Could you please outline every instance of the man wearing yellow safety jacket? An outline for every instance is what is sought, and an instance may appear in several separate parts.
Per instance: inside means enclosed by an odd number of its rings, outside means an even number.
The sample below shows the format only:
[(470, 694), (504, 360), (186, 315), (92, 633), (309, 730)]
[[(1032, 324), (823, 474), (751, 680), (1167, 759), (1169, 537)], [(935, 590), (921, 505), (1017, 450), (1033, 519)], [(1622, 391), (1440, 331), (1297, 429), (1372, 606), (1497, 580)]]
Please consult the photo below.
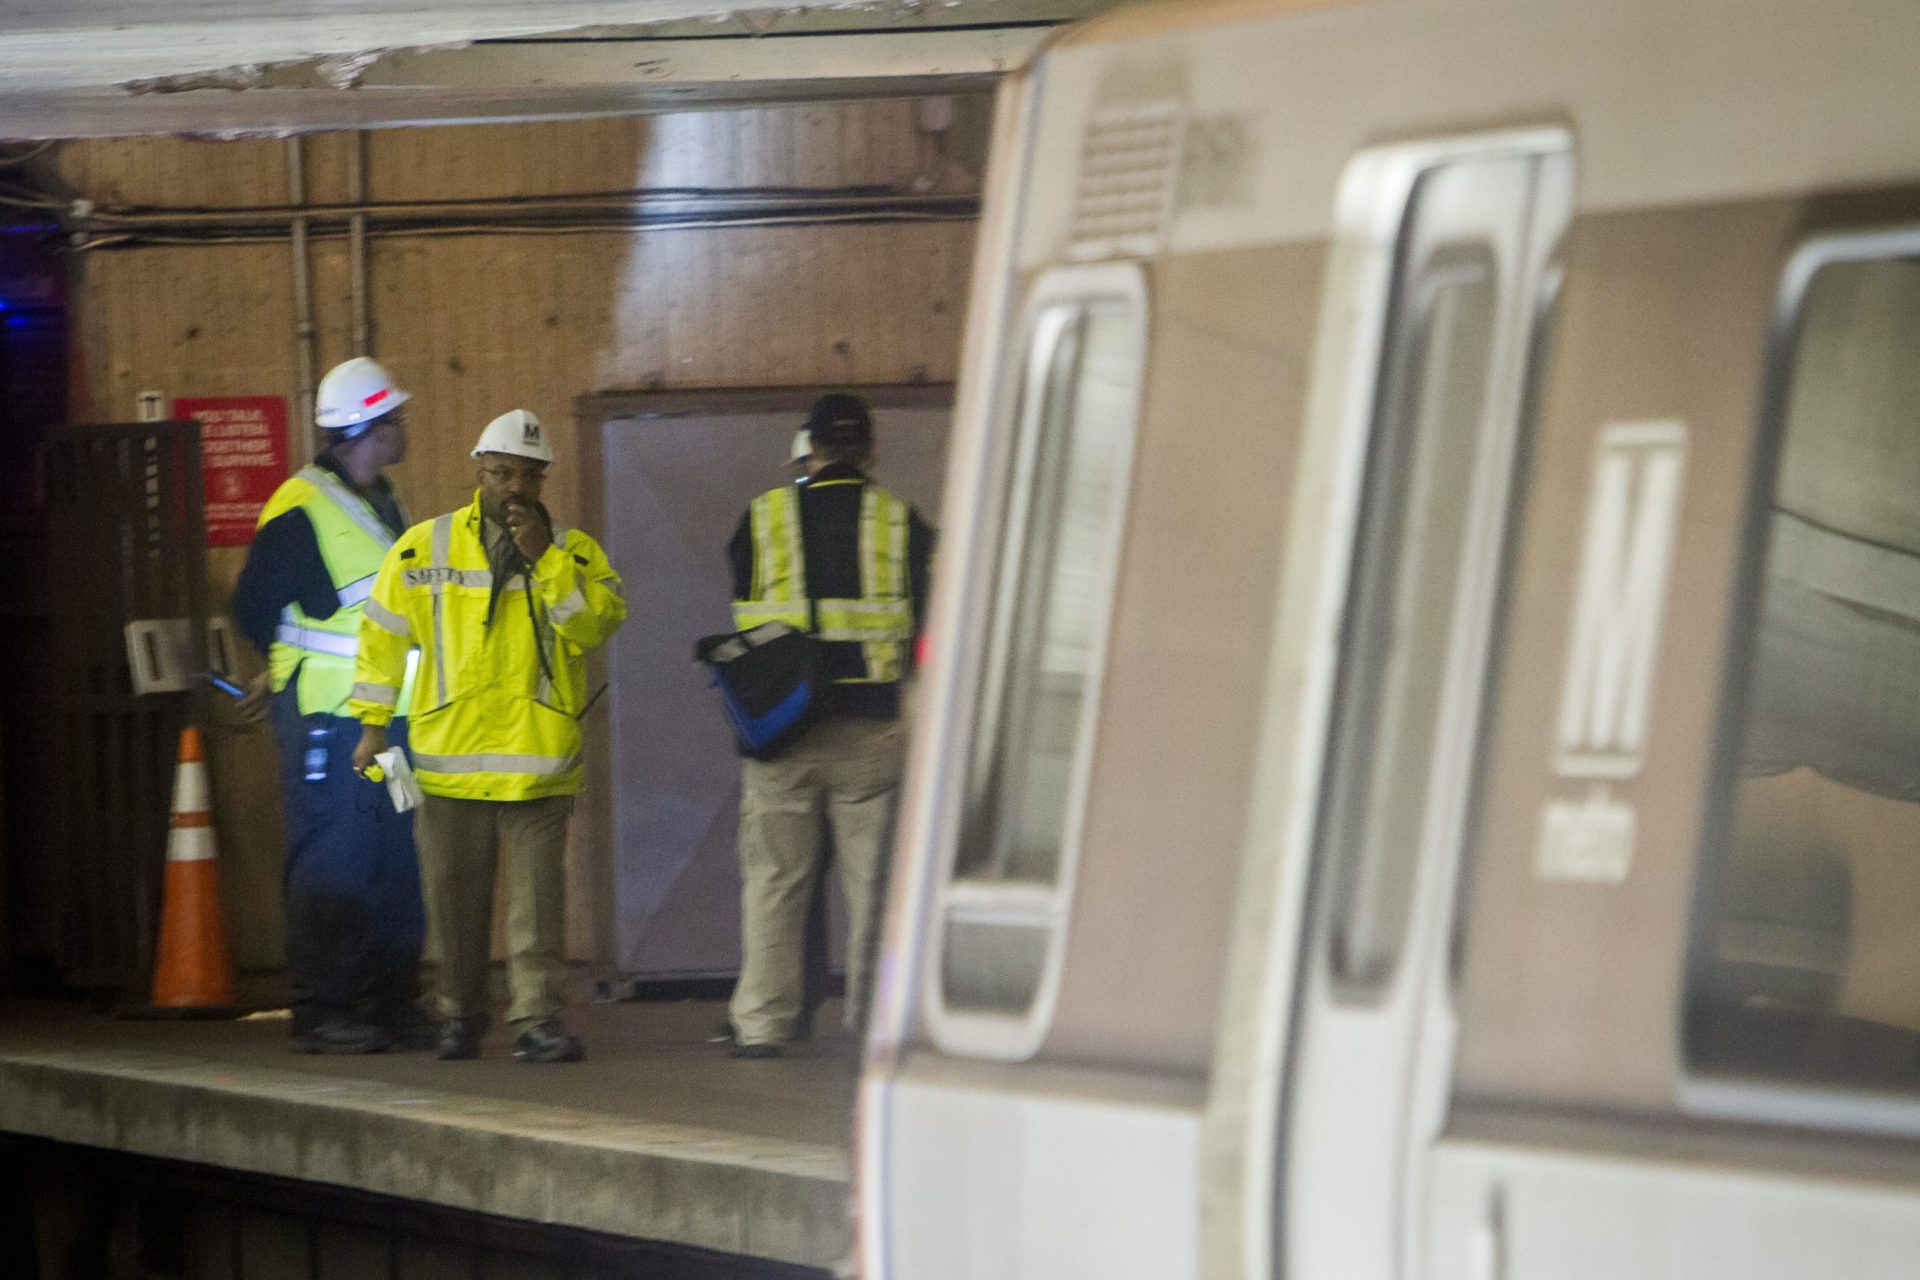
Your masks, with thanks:
[(593, 537), (557, 526), (538, 498), (554, 454), (537, 416), (515, 409), (489, 423), (471, 454), (480, 461), (478, 491), (471, 505), (408, 529), (385, 557), (366, 605), (350, 708), (364, 726), (353, 764), (363, 770), (388, 744), (388, 726), (401, 696), (409, 649), (420, 651), (411, 723), (411, 765), (425, 797), (416, 825), (427, 910), (440, 946), (441, 1059), (475, 1058), (486, 1023), (486, 982), (497, 861), (504, 857), (508, 881), (509, 1021), (517, 1059), (538, 1063), (580, 1060), (583, 1047), (558, 1021), (564, 968), (564, 847), (574, 796), (582, 789), (581, 720), (589, 705), (584, 653), (608, 640), (627, 614), (618, 577)]
[(858, 396), (835, 393), (816, 400), (807, 423), (814, 470), (805, 485), (783, 485), (756, 498), (741, 519), (727, 550), (734, 583), (733, 616), (739, 631), (775, 620), (817, 636), (830, 682), (825, 716), (776, 759), (743, 761), (739, 848), (742, 870), (742, 972), (729, 1008), (736, 1057), (777, 1057), (804, 1017), (803, 934), (809, 894), (821, 862), (820, 820), (824, 814), (849, 911), (847, 1026), (857, 1029), (864, 1022), (882, 892), (890, 860), (894, 805), (902, 765), (904, 737), (899, 725), (900, 685), (908, 672), (927, 597), (933, 532), (908, 503), (867, 478), (875, 452), (871, 414)]
[(326, 432), (326, 448), (280, 487), (267, 504), (233, 595), (233, 613), (239, 630), (268, 657), (269, 669), (254, 684), (241, 709), (254, 719), (270, 711), (280, 759), (287, 843), (284, 880), (287, 951), (296, 1051), (323, 1053), (368, 1053), (433, 1039), (415, 1004), (424, 924), (410, 814), (396, 813), (383, 795), (353, 776), (350, 757), (361, 727), (348, 713), (363, 606), (385, 555), (408, 521), (382, 470), (405, 457), (404, 392), (377, 362), (359, 357), (331, 370), (318, 389), (314, 422)]

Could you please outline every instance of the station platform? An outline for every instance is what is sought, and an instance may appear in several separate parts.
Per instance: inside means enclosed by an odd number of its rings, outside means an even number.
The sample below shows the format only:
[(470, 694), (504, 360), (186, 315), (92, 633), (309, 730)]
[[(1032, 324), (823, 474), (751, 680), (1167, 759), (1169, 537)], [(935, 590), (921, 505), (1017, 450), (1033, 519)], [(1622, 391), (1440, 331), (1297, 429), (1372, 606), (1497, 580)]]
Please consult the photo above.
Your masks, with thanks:
[(587, 1042), (587, 1062), (535, 1067), (513, 1061), (506, 1032), (495, 1032), (478, 1062), (438, 1063), (429, 1052), (326, 1058), (291, 1054), (286, 1021), (129, 1021), (51, 1002), (0, 1003), (0, 1132), (410, 1199), (450, 1208), (832, 1271), (848, 1255), (848, 1179), (855, 1045), (837, 1026), (838, 1004), (820, 1010), (831, 1030), (779, 1060), (738, 1061), (707, 1039), (725, 1014), (715, 1003), (582, 1005), (568, 1010), (566, 1023)]

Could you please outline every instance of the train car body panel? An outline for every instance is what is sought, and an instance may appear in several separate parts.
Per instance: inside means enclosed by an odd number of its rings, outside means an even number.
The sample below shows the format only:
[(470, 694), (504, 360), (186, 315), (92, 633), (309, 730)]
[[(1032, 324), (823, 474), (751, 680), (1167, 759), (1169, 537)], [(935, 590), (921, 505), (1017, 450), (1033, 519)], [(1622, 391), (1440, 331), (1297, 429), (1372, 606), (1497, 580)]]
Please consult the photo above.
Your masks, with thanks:
[(1864, 1185), (1844, 1176), (1828, 1180), (1782, 1175), (1751, 1163), (1707, 1164), (1693, 1152), (1671, 1151), (1665, 1159), (1553, 1143), (1539, 1147), (1447, 1140), (1433, 1155), (1433, 1254), (1420, 1274), (1439, 1280), (1480, 1280), (1501, 1276), (1604, 1280), (1619, 1276), (1700, 1277), (1908, 1276), (1920, 1241), (1920, 1200), (1911, 1184)]
[[(861, 1239), (866, 1276), (1336, 1276), (1791, 1275), (1796, 1230), (1872, 1276), (1911, 1256), (1920, 1113), (1901, 1096), (1871, 1101), (1797, 1060), (1773, 1080), (1738, 1056), (1787, 1019), (1816, 1039), (1866, 1024), (1888, 1062), (1920, 1019), (1920, 922), (1898, 849), (1914, 832), (1898, 677), (1877, 674), (1880, 702), (1832, 674), (1831, 652), (1872, 673), (1901, 670), (1913, 553), (1906, 447), (1887, 423), (1906, 390), (1882, 352), (1863, 393), (1826, 414), (1873, 425), (1795, 429), (1783, 509), (1771, 511), (1781, 367), (1800, 331), (1782, 317), (1782, 272), (1808, 239), (1920, 222), (1920, 10), (1909, 4), (1458, 2), (1298, 5), (1236, 2), (1127, 9), (1060, 36), (1004, 90), (950, 469), (942, 569), (861, 1111)], [(1394, 977), (1365, 1001), (1333, 981), (1343, 846), (1330, 835), (1365, 588), (1384, 562), (1366, 522), (1420, 187), (1444, 160), (1532, 156), (1528, 204), (1500, 234), (1493, 274), (1514, 319), (1496, 340), (1512, 477), (1479, 473), (1473, 598), (1454, 631), (1393, 639), (1435, 656), (1431, 696), (1453, 709), (1422, 765), (1442, 781), (1419, 839)], [(1832, 370), (1903, 330), (1904, 285), (1853, 281), (1858, 330), (1814, 325)], [(1836, 850), (1822, 859), (1746, 852), (1803, 830)], [(1652, 1222), (1645, 1247), (1596, 1240)]]
[(1179, 1280), (1196, 1275), (1198, 1232), (1198, 1090), (1190, 1083), (1059, 1069), (1016, 1074), (1003, 1066), (922, 1064), (899, 1078), (889, 1105), (899, 1142), (891, 1156), (890, 1181), (898, 1188), (948, 1196), (952, 1213), (894, 1212), (893, 1257), (912, 1260), (913, 1275), (928, 1278), (992, 1275), (1012, 1280), (1038, 1280), (1090, 1272), (1132, 1280)]
[[(1434, 1156), (1432, 1274), (1482, 1275), (1492, 1258), (1512, 1274), (1599, 1275), (1628, 1264), (1651, 1275), (1791, 1276), (1813, 1269), (1891, 1277), (1911, 1271), (1920, 1170), (1902, 1144), (1920, 1131), (1915, 1082), (1894, 1063), (1914, 1061), (1913, 985), (1920, 976), (1920, 907), (1888, 860), (1920, 834), (1916, 757), (1897, 746), (1912, 732), (1911, 647), (1920, 594), (1897, 585), (1920, 573), (1920, 540), (1882, 497), (1892, 476), (1920, 478), (1920, 447), (1886, 445), (1904, 416), (1920, 287), (1920, 192), (1909, 190), (1599, 218), (1571, 256), (1563, 349), (1645, 353), (1618, 366), (1588, 360), (1559, 380), (1519, 569), (1510, 650), (1466, 927), (1465, 1000), (1457, 1088), (1468, 1103)], [(1685, 432), (1686, 476), (1673, 512), (1668, 586), (1645, 625), (1622, 627), (1616, 605), (1605, 643), (1646, 652), (1644, 685), (1595, 696), (1577, 659), (1593, 611), (1581, 607), (1611, 444), (1607, 433), (1553, 418), (1576, 405), (1585, 421), (1658, 401)], [(1645, 725), (1632, 750), (1596, 749), (1574, 708), (1612, 700)], [(1847, 291), (1815, 306), (1808, 282), (1828, 266), (1852, 272)], [(1653, 524), (1640, 492), (1626, 522)], [(1483, 1130), (1516, 1130), (1522, 1141), (1487, 1143)]]
[[(1639, 1108), (1672, 1105), (1680, 1062), (1674, 976), (1684, 958), (1691, 862), (1686, 856), (1639, 860), (1616, 885), (1597, 877), (1583, 886), (1536, 874), (1543, 806), (1587, 799), (1594, 782), (1566, 775), (1554, 745), (1564, 698), (1587, 511), (1602, 433), (1612, 423), (1659, 420), (1681, 424), (1686, 458), (1672, 562), (1651, 677), (1653, 703), (1642, 757), (1629, 776), (1599, 779), (1616, 802), (1635, 808), (1640, 848), (1689, 851), (1699, 829), (1701, 789), (1719, 693), (1717, 674), (1752, 454), (1753, 429), (1777, 268), (1790, 249), (1797, 209), (1784, 201), (1584, 218), (1570, 238), (1556, 353), (1610, 351), (1615, 359), (1559, 359), (1546, 395), (1515, 577), (1515, 601), (1488, 764), (1463, 984), (1463, 1033), (1457, 1068), (1460, 1088), (1473, 1094)], [(1636, 944), (1624, 953), (1598, 943), (1630, 932)]]
[[(1878, 2), (1825, 5), (1817, 22), (1794, 0), (1713, 0), (1681, 6), (1638, 0), (1603, 5), (1416, 0), (1399, 3), (1289, 6), (1212, 25), (1174, 5), (1124, 10), (1126, 38), (1097, 43), (1101, 19), (1042, 55), (1050, 102), (1035, 139), (1035, 170), (1061, 181), (1079, 173), (1089, 124), (1105, 109), (1150, 102), (1177, 107), (1191, 124), (1198, 177), (1220, 167), (1242, 172), (1226, 200), (1208, 199), (1205, 183), (1176, 203), (1164, 248), (1173, 253), (1268, 243), (1325, 240), (1332, 228), (1334, 190), (1348, 160), (1367, 145), (1539, 123), (1571, 122), (1579, 139), (1581, 212), (1739, 201), (1792, 192), (1865, 188), (1899, 181), (1911, 172), (1901, 140), (1920, 130), (1920, 104), (1896, 90), (1911, 76), (1903, 44), (1913, 18)], [(1022, 264), (1030, 268), (1066, 257), (1074, 235), (1075, 202), (1056, 193), (1023, 209)], [(1224, 163), (1209, 132), (1230, 121), (1245, 133)], [(1167, 19), (1164, 31), (1148, 25), (1157, 12)]]

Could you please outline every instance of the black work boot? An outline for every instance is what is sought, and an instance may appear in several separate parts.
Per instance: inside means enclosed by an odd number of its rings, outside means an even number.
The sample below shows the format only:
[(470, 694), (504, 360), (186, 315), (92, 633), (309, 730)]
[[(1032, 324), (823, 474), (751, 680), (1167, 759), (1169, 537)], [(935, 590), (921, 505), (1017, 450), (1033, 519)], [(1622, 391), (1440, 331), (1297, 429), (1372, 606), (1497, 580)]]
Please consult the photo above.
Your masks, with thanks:
[(305, 1054), (345, 1055), (363, 1055), (383, 1052), (393, 1046), (392, 1036), (381, 1027), (340, 1016), (322, 1020), (309, 1029), (294, 1036), (292, 1046), (294, 1052)]
[(469, 1060), (479, 1057), (481, 1039), (485, 1029), (485, 1019), (477, 1017), (448, 1019), (441, 1027), (437, 1056), (440, 1061)]
[(524, 1063), (538, 1064), (582, 1061), (584, 1057), (584, 1049), (580, 1039), (565, 1032), (557, 1020), (549, 1019), (528, 1026), (516, 1039), (513, 1051), (515, 1058)]
[(392, 1015), (383, 1023), (392, 1036), (396, 1050), (419, 1052), (436, 1049), (440, 1039), (441, 1028), (437, 1022), (419, 1010), (410, 1007), (403, 1011)]

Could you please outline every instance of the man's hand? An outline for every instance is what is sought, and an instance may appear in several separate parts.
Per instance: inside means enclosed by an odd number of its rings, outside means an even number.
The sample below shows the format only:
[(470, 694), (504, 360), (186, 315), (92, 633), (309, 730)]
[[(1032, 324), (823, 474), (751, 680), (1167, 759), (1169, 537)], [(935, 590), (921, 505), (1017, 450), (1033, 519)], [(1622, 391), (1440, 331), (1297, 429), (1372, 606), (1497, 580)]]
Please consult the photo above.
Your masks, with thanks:
[(266, 718), (270, 705), (271, 693), (271, 673), (264, 670), (246, 685), (247, 692), (235, 705), (237, 713), (243, 721), (256, 724)]
[(508, 530), (517, 548), (530, 565), (536, 562), (552, 542), (550, 530), (535, 508), (520, 502), (508, 502), (504, 512)]
[(385, 726), (364, 724), (361, 736), (352, 753), (352, 765), (355, 773), (364, 776), (367, 768), (373, 764), (376, 755), (388, 749), (388, 734)]

